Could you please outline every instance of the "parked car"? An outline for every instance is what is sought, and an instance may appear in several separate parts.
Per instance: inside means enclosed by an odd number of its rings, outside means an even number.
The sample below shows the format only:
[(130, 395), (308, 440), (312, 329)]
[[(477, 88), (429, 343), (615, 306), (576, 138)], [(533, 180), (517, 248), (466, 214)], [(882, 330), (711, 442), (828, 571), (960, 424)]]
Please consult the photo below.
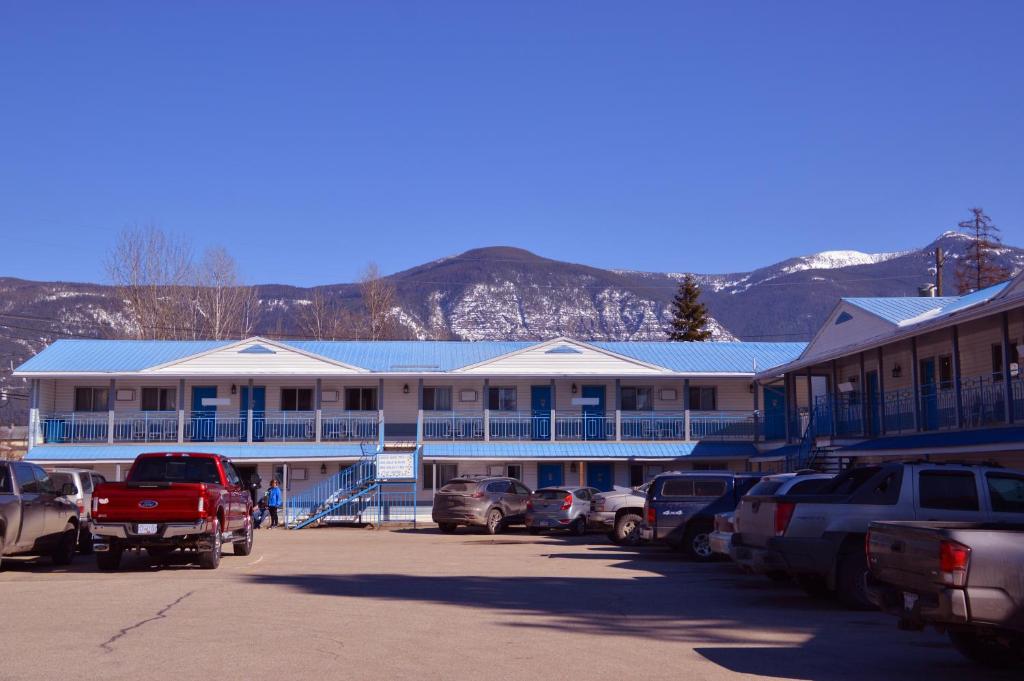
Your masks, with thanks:
[(47, 468), (46, 470), (54, 484), (55, 489), (63, 489), (64, 485), (69, 484), (73, 485), (76, 491), (73, 495), (66, 497), (75, 504), (78, 510), (79, 518), (78, 551), (84, 554), (92, 553), (91, 522), (91, 505), (92, 493), (96, 484), (106, 481), (104, 477), (92, 471), (85, 469), (59, 468)]
[(640, 530), (643, 520), (643, 511), (647, 490), (651, 483), (648, 482), (640, 486), (631, 488), (617, 487), (610, 491), (597, 493), (594, 497), (593, 509), (589, 519), (592, 528), (605, 530), (609, 539), (615, 544), (631, 546), (641, 543)]
[[(841, 474), (816, 495), (776, 497), (772, 536), (757, 550), (772, 554), (764, 557), (766, 563), (780, 566), (808, 592), (817, 596), (835, 593), (846, 606), (857, 609), (874, 608), (864, 587), (867, 568), (865, 539), (870, 523), (876, 520), (908, 520), (988, 522), (1024, 522), (1024, 512), (993, 504), (986, 481), (987, 475), (1008, 473), (1000, 468), (981, 465), (925, 462), (900, 463), (895, 462), (852, 469)], [(746, 528), (741, 517), (740, 528), (743, 544), (747, 545)]]
[(223, 541), (231, 541), (235, 555), (249, 555), (253, 542), (252, 502), (249, 493), (229, 460), (221, 455), (203, 453), (147, 453), (137, 457), (123, 483), (102, 483), (94, 490), (92, 508), (94, 545), (100, 570), (117, 570), (125, 549), (146, 549), (151, 556), (161, 558), (176, 550), (197, 552), (201, 568), (212, 569), (219, 567)]
[(641, 529), (641, 538), (662, 543), (684, 550), (692, 559), (707, 561), (715, 557), (709, 545), (715, 514), (735, 509), (740, 497), (756, 484), (762, 475), (719, 471), (663, 473), (654, 479), (648, 489), (645, 504), (644, 524)]
[(591, 487), (568, 486), (558, 486), (535, 490), (527, 502), (525, 524), (532, 535), (547, 529), (565, 529), (578, 536), (582, 535), (587, 531), (594, 495), (600, 491)]
[(432, 518), (442, 532), (448, 533), (453, 532), (461, 525), (484, 528), (489, 534), (497, 534), (510, 525), (525, 523), (527, 504), (532, 491), (518, 480), (508, 477), (486, 476), (461, 476), (448, 482), (434, 496), (432, 512)]
[[(1024, 524), (925, 522), (876, 522), (871, 524), (867, 542), (869, 568), (868, 595), (882, 610), (899, 617), (900, 629), (920, 630), (929, 624), (947, 633), (955, 648), (969, 659), (988, 666), (1007, 667), (1024, 665)], [(1000, 473), (987, 473), (986, 478), (991, 498), (1019, 512), (1024, 512), (1024, 477)]]
[(68, 484), (56, 489), (47, 473), (37, 465), (21, 461), (9, 462), (0, 460), (0, 566), (4, 556), (21, 555), (49, 555), (55, 565), (67, 565), (73, 560), (77, 543), (79, 518), (77, 508), (66, 496), (75, 494), (74, 486)]
[(769, 539), (775, 536), (774, 524), (778, 500), (784, 497), (818, 493), (834, 479), (835, 475), (808, 470), (795, 473), (787, 473), (765, 476), (741, 498), (735, 511), (733, 535), (729, 537), (729, 554), (733, 561), (748, 571), (758, 574), (764, 574), (775, 580), (789, 579), (783, 565), (772, 562), (775, 554), (762, 550)]

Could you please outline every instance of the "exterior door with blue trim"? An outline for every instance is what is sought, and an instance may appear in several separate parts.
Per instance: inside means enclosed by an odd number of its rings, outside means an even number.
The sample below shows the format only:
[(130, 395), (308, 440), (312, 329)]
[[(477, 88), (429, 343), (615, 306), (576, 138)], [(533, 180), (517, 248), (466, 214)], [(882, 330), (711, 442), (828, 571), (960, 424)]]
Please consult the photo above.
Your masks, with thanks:
[(217, 386), (193, 386), (192, 391), (191, 427), (192, 442), (213, 442), (216, 438), (216, 415), (217, 409), (216, 404), (203, 405), (203, 399), (215, 399), (217, 395)]
[(538, 488), (560, 486), (564, 485), (564, 465), (561, 463), (540, 463), (538, 466)]
[(588, 462), (586, 465), (586, 475), (587, 485), (598, 489), (602, 491), (611, 491), (614, 483), (613, 468), (613, 464), (604, 462)]
[(531, 387), (531, 439), (536, 440), (550, 440), (551, 426), (552, 392), (550, 385), (536, 385)]
[(785, 435), (785, 388), (781, 386), (765, 386), (763, 390), (764, 404), (764, 438), (768, 440), (783, 439)]
[(922, 424), (922, 429), (931, 430), (938, 428), (938, 414), (936, 368), (935, 358), (919, 360), (920, 370), (920, 397)]
[[(265, 438), (265, 397), (266, 391), (264, 386), (253, 386), (253, 442), (262, 442)], [(239, 441), (247, 441), (249, 398), (248, 385), (240, 387), (240, 415), (243, 426)]]
[(583, 439), (588, 440), (605, 440), (605, 386), (589, 386), (583, 385), (581, 391), (581, 396), (586, 399), (597, 401), (592, 404), (586, 404), (582, 405)]

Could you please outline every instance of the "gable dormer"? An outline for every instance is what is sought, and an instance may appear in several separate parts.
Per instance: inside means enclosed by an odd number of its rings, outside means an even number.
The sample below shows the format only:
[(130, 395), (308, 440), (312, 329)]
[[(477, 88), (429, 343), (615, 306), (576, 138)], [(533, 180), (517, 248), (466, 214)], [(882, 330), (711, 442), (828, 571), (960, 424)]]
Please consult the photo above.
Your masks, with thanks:
[(176, 375), (226, 376), (247, 375), (342, 375), (364, 373), (365, 370), (295, 348), (288, 345), (256, 337), (145, 369), (142, 373)]
[(584, 343), (565, 338), (558, 338), (460, 369), (457, 373), (491, 375), (549, 375), (553, 376), (568, 375), (655, 375), (669, 373), (669, 370)]

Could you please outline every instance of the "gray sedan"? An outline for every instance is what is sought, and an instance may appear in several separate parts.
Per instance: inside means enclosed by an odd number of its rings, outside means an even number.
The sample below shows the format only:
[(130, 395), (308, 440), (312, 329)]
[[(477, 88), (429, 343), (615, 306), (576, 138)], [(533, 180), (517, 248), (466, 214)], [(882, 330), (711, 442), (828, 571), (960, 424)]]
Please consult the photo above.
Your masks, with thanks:
[(589, 487), (567, 486), (541, 488), (535, 491), (527, 504), (526, 517), (526, 526), (531, 534), (536, 534), (545, 529), (566, 529), (577, 535), (583, 535), (586, 531), (594, 495), (600, 491)]

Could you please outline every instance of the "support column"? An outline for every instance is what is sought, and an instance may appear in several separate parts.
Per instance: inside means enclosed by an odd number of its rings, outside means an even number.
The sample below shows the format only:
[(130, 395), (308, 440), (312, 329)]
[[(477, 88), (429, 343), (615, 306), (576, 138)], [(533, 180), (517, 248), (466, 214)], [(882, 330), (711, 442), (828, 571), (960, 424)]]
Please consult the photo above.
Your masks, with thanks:
[(424, 410), (424, 392), (423, 379), (419, 378), (417, 386), (417, 427), (416, 442), (419, 444), (423, 442)]
[(753, 379), (751, 385), (752, 386), (753, 398), (753, 423), (754, 427), (753, 440), (756, 444), (760, 439), (760, 424), (759, 397), (760, 383)]
[(916, 337), (911, 337), (911, 356), (912, 395), (913, 403), (914, 427), (915, 431), (921, 431), (922, 427), (920, 391), (918, 365), (917, 344)]
[(1012, 378), (1011, 369), (1010, 365), (1012, 356), (1010, 349), (1009, 324), (1009, 313), (1004, 311), (1001, 315), (1002, 347), (1003, 380), (1004, 392), (1004, 419), (1007, 424), (1012, 424), (1015, 418), (1013, 406), (1013, 394), (1011, 382)]
[(784, 400), (784, 422), (785, 438), (787, 443), (791, 443), (792, 434), (791, 432), (792, 428), (791, 401), (793, 397), (791, 386), (791, 374), (783, 374)]
[(484, 441), (490, 441), (491, 437), (490, 423), (489, 392), (489, 379), (485, 378), (483, 384), (483, 392), (481, 397), (483, 408), (484, 430)]
[(880, 435), (885, 435), (886, 431), (886, 413), (884, 379), (883, 349), (880, 345), (877, 349), (878, 383), (878, 408), (879, 418), (878, 431)]
[(691, 441), (690, 389), (690, 381), (687, 377), (683, 382), (683, 393), (682, 397), (684, 416), (684, 437), (687, 442)]
[(866, 420), (867, 416), (866, 393), (866, 380), (865, 359), (864, 352), (859, 352), (859, 368), (860, 400), (859, 398), (861, 431), (862, 436), (867, 436), (867, 425)]
[(282, 503), (282, 516), (281, 521), (286, 529), (290, 529), (288, 523), (288, 486), (289, 474), (287, 461), (282, 464), (282, 479), (281, 483)]
[[(621, 398), (621, 379), (615, 379), (615, 441), (622, 441), (622, 421)], [(654, 397), (652, 393), (652, 402)]]
[(177, 441), (180, 444), (184, 442), (185, 424), (185, 379), (179, 379), (178, 386), (177, 402), (178, 406), (178, 418)]
[(247, 423), (246, 430), (246, 442), (251, 444), (253, 442), (254, 422), (254, 412), (253, 408), (254, 398), (254, 380), (250, 378), (247, 385), (246, 404)]
[(383, 449), (385, 438), (385, 427), (384, 404), (384, 380), (382, 378), (378, 380), (378, 428), (379, 432), (378, 436), (379, 444), (379, 448)]
[(955, 420), (955, 425), (958, 429), (963, 427), (963, 403), (960, 354), (959, 347), (959, 334), (958, 325), (953, 325), (951, 329), (952, 337), (952, 365), (955, 399), (955, 407), (956, 411)]
[(107, 440), (108, 444), (112, 444), (114, 440), (115, 410), (116, 382), (112, 377), (109, 381), (107, 407), (108, 416), (107, 423)]
[(840, 402), (840, 394), (838, 386), (838, 375), (837, 360), (833, 359), (831, 363), (831, 387), (830, 385), (831, 403), (830, 413), (831, 419), (831, 432), (833, 437), (838, 436), (838, 421), (837, 414)]
[(550, 379), (551, 401), (550, 422), (549, 431), (550, 429), (549, 438), (553, 443), (556, 439), (556, 390), (555, 379)]
[(315, 387), (315, 393), (314, 397), (315, 401), (315, 442), (319, 444), (322, 440), (322, 379), (317, 377)]
[(582, 461), (578, 462), (579, 478), (579, 486), (585, 486), (585, 472), (586, 462)]
[[(815, 410), (812, 381), (812, 372), (811, 367), (807, 367), (805, 372), (807, 385), (806, 389), (808, 405), (808, 418), (807, 427), (809, 428), (813, 422)], [(804, 430), (806, 433), (806, 428)]]
[(121, 464), (115, 464), (115, 482), (122, 482), (122, 473)]
[(39, 412), (40, 390), (40, 379), (31, 379), (30, 384), (30, 401), (29, 424), (27, 443), (27, 447), (30, 451), (40, 440), (40, 423)]

